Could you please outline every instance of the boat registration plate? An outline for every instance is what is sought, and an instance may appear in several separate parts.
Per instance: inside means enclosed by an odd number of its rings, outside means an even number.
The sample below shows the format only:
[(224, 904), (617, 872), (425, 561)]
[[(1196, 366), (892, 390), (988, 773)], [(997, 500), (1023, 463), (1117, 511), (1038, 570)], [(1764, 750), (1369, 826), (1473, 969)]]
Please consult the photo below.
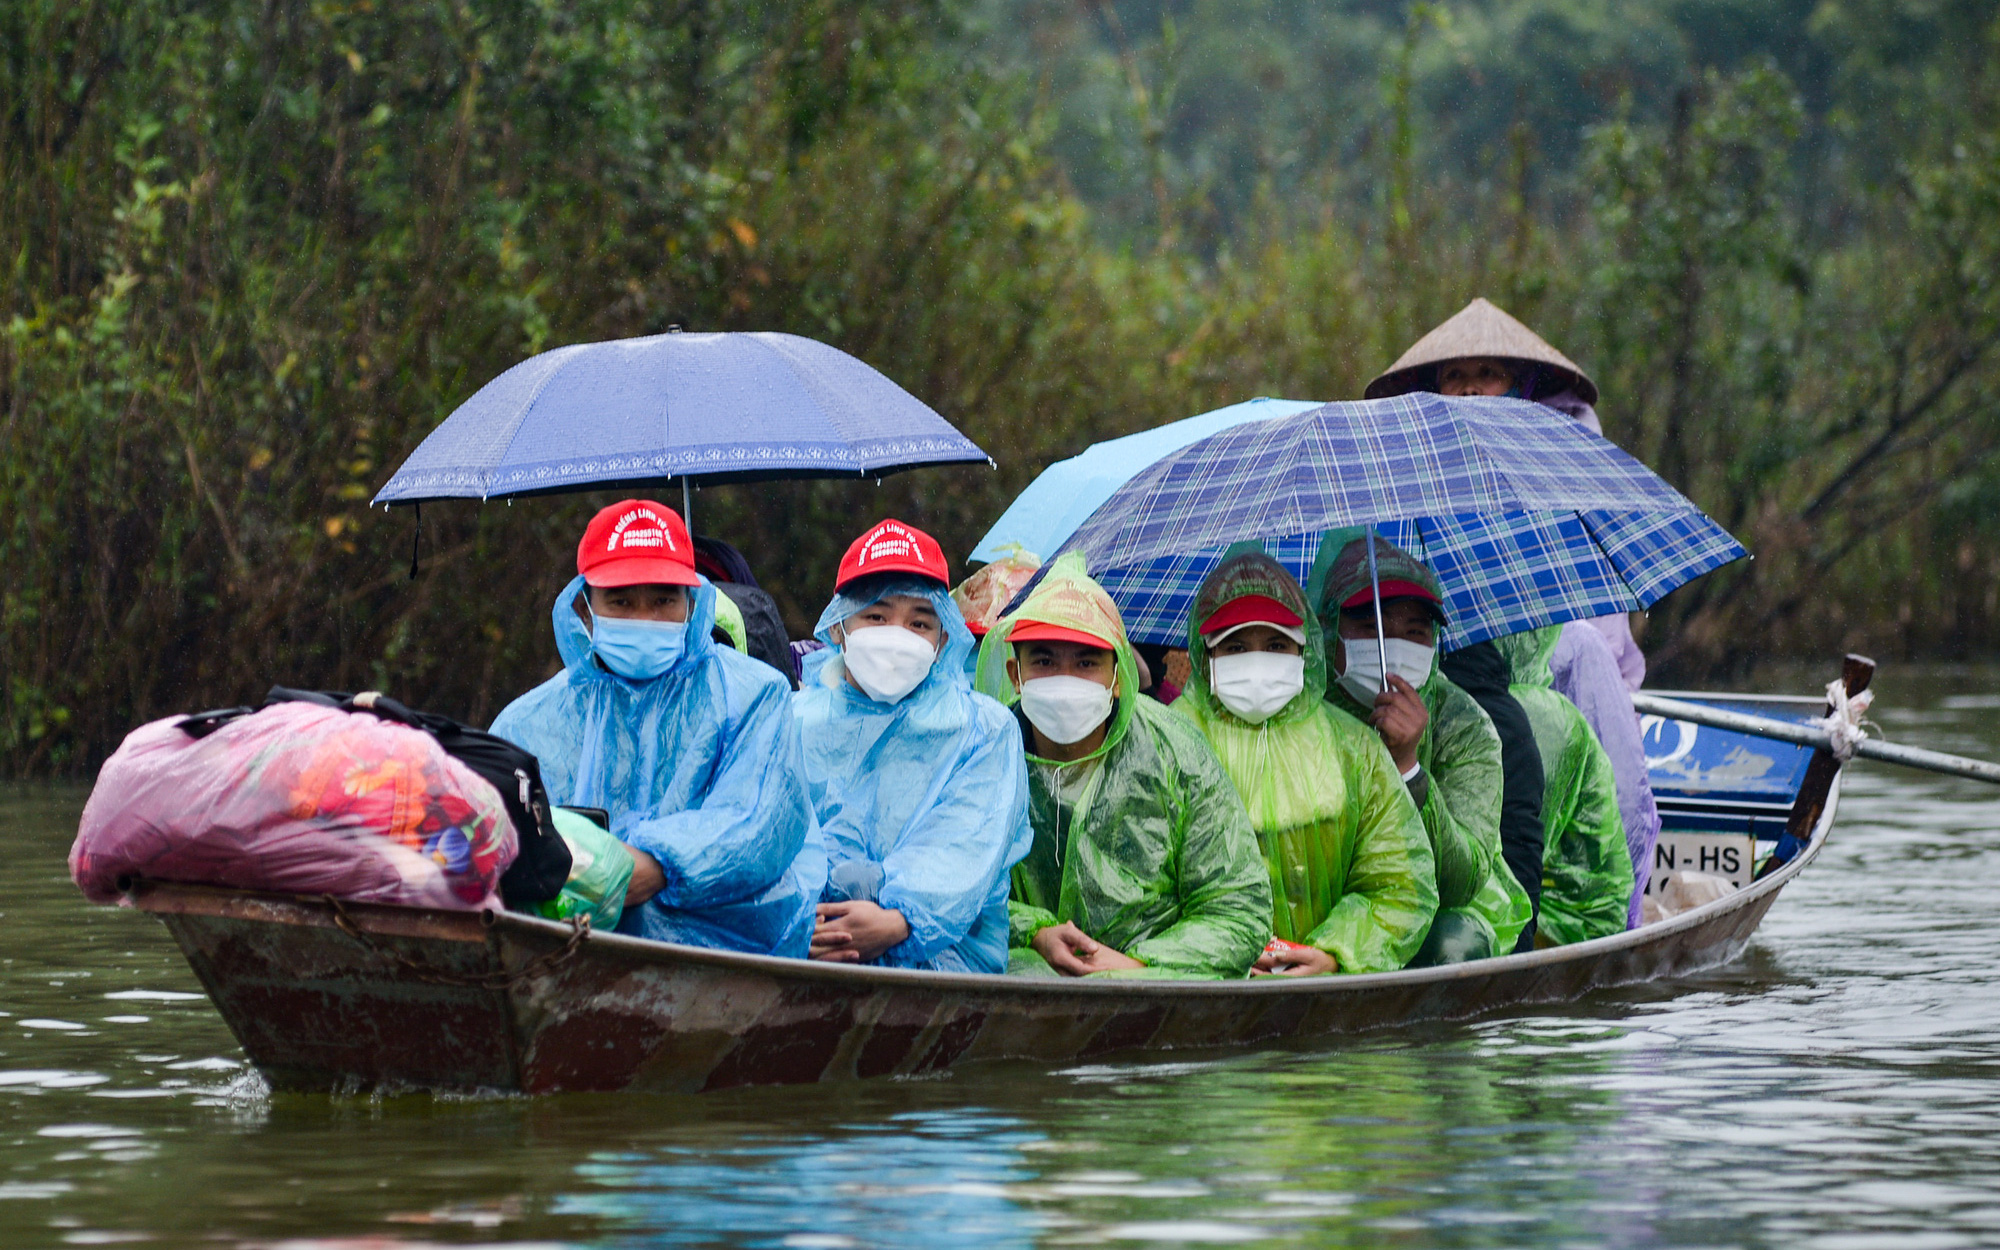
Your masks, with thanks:
[(1724, 878), (1740, 889), (1750, 884), (1756, 861), (1757, 840), (1749, 834), (1710, 833), (1662, 831), (1655, 846), (1654, 862), (1645, 893), (1649, 897), (1658, 894), (1670, 873), (1692, 871)]

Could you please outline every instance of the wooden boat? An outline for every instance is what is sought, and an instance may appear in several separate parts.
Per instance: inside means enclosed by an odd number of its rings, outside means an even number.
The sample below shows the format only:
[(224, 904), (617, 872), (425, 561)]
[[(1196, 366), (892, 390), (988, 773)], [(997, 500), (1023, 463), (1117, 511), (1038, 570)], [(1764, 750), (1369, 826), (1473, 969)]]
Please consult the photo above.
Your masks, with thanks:
[[(1730, 735), (1695, 736), (1707, 754), (1679, 748), (1688, 728), (1674, 722), (1673, 772), (1654, 762), (1664, 820), (1675, 837), (1774, 839), (1787, 821), (1805, 844), (1787, 863), (1709, 904), (1628, 932), (1575, 945), (1439, 968), (1370, 975), (1212, 982), (1103, 979), (1051, 980), (859, 967), (713, 951), (588, 931), (515, 913), (434, 911), (154, 882), (130, 883), (127, 901), (162, 918), (249, 1057), (277, 1089), (423, 1088), (531, 1093), (626, 1089), (691, 1092), (749, 1085), (923, 1074), (1003, 1058), (1058, 1064), (1133, 1051), (1186, 1051), (1335, 1036), (1418, 1021), (1463, 1018), (1515, 1005), (1567, 1001), (1594, 989), (1685, 975), (1735, 958), (1780, 893), (1819, 853), (1836, 818), (1839, 771), (1803, 749)], [(1699, 697), (1781, 711), (1777, 703), (1743, 696)], [(1790, 704), (1795, 716), (1820, 709)]]

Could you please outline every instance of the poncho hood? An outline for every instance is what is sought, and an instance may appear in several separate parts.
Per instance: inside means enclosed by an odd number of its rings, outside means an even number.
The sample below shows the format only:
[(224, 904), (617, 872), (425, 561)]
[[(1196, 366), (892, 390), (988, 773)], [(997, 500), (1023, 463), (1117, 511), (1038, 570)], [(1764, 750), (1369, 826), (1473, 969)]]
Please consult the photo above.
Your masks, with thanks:
[(1083, 554), (1072, 552), (1057, 559), (1018, 609), (998, 619), (981, 644), (977, 688), (1011, 708), (1020, 697), (1007, 673), (1005, 664), (1012, 656), (1011, 634), (1017, 626), (1033, 621), (1078, 630), (1112, 641), (1116, 667), (1114, 690), (1115, 701), (1110, 728), (1102, 745), (1085, 759), (1095, 759), (1112, 751), (1129, 731), (1139, 687), (1136, 659), (1117, 605), (1089, 575)]
[(1561, 636), (1561, 626), (1550, 626), (1493, 639), (1495, 647), (1509, 665), (1513, 684), (1541, 688), (1553, 688), (1551, 659)]
[[(1280, 602), (1306, 622), (1315, 619), (1304, 590), (1283, 566), (1255, 543), (1244, 543), (1232, 548), (1202, 584), (1189, 621), (1190, 680), (1182, 698), (1191, 698), (1211, 715), (1241, 724), (1214, 696), (1208, 682), (1208, 650), (1199, 625), (1232, 601), (1249, 596), (1264, 596)], [(1307, 716), (1322, 699), (1327, 679), (1327, 650), (1321, 630), (1307, 628), (1303, 647), (1305, 666), (1303, 690), (1264, 724), (1278, 726)]]
[[(1328, 659), (1326, 689), (1329, 698), (1335, 698), (1345, 709), (1367, 718), (1368, 713), (1339, 687), (1331, 659), (1338, 634), (1340, 607), (1349, 597), (1370, 587), (1364, 527), (1351, 527), (1329, 531), (1323, 536), (1305, 591), (1319, 625)], [(1443, 600), (1441, 586), (1429, 566), (1377, 534), (1374, 538), (1378, 578), (1381, 582), (1404, 581), (1420, 585)], [(1421, 688), (1428, 691), (1438, 678), (1439, 670), (1434, 655), (1431, 673)]]
[(601, 679), (636, 687), (655, 682), (669, 682), (697, 668), (717, 647), (711, 636), (716, 625), (718, 592), (704, 576), (699, 586), (688, 588), (693, 599), (682, 653), (667, 671), (647, 681), (635, 681), (612, 673), (593, 660), (591, 634), (575, 610), (578, 599), (588, 591), (584, 578), (579, 574), (558, 594), (552, 612), (552, 622), (560, 657), (572, 674), (593, 680)]
[(809, 657), (805, 680), (846, 687), (855, 697), (866, 700), (866, 696), (846, 682), (839, 647), (832, 636), (832, 628), (880, 600), (899, 595), (926, 599), (936, 612), (945, 641), (928, 674), (904, 702), (916, 701), (928, 691), (948, 685), (971, 688), (965, 664), (977, 643), (947, 588), (916, 576), (884, 576), (880, 581), (873, 579), (852, 584), (849, 593), (835, 593), (815, 625), (814, 636), (828, 648)]
[[(1328, 531), (1323, 537), (1305, 589), (1316, 614), (1330, 628), (1344, 601), (1368, 589), (1371, 583), (1364, 540), (1367, 531), (1359, 526)], [(1439, 580), (1427, 564), (1377, 534), (1374, 540), (1378, 578), (1381, 582), (1404, 581), (1424, 587), (1442, 603), (1444, 598)]]

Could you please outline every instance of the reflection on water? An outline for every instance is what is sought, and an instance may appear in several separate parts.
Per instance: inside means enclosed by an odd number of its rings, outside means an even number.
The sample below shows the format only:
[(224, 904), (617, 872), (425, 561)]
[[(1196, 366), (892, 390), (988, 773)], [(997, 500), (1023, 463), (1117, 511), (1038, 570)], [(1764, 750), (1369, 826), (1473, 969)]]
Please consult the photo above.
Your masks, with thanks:
[[(1851, 777), (1840, 829), (1823, 859), (1784, 895), (1744, 960), (1694, 980), (1603, 994), (1576, 1006), (1373, 1036), (1318, 1050), (1279, 1050), (1075, 1067), (966, 1069), (940, 1079), (671, 1098), (442, 1099), (270, 1096), (240, 1055), (157, 921), (82, 904), (62, 860), (83, 792), (43, 787), (0, 792), (0, 1219), (0, 1245), (415, 1246), (1014, 1246), (1256, 1243), (1458, 1246), (1538, 1244), (1810, 1246), (1907, 1250), (1991, 1243), (2000, 1229), (2000, 933), (1991, 922), (2000, 888), (2000, 796), (1978, 786), (1866, 766)], [(1890, 671), (1875, 715), (1897, 740), (2000, 757), (2000, 673), (1953, 673), (1900, 681)]]

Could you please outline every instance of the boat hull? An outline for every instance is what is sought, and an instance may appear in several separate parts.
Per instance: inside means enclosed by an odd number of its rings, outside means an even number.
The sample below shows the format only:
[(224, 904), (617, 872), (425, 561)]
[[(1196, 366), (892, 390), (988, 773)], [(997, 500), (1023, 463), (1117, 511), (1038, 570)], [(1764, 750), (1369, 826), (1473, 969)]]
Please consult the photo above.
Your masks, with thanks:
[(735, 954), (599, 934), (516, 914), (430, 911), (150, 882), (134, 883), (127, 901), (163, 919), (252, 1062), (280, 1089), (420, 1088), (529, 1093), (634, 1090), (692, 1092), (750, 1085), (921, 1075), (968, 1063), (1007, 1059), (1063, 1063), (1134, 1051), (1185, 1051), (1329, 1037), (1421, 1021), (1467, 1018), (1505, 1007), (1572, 1000), (1595, 989), (1678, 977), (1726, 962), (1742, 951), (1782, 888), (1818, 854), (1833, 820), (1831, 803), (1805, 852), (1767, 878), (1712, 904), (1642, 929), (1577, 945), (1439, 968), (1370, 975), (1223, 982), (995, 977), (846, 966)]

